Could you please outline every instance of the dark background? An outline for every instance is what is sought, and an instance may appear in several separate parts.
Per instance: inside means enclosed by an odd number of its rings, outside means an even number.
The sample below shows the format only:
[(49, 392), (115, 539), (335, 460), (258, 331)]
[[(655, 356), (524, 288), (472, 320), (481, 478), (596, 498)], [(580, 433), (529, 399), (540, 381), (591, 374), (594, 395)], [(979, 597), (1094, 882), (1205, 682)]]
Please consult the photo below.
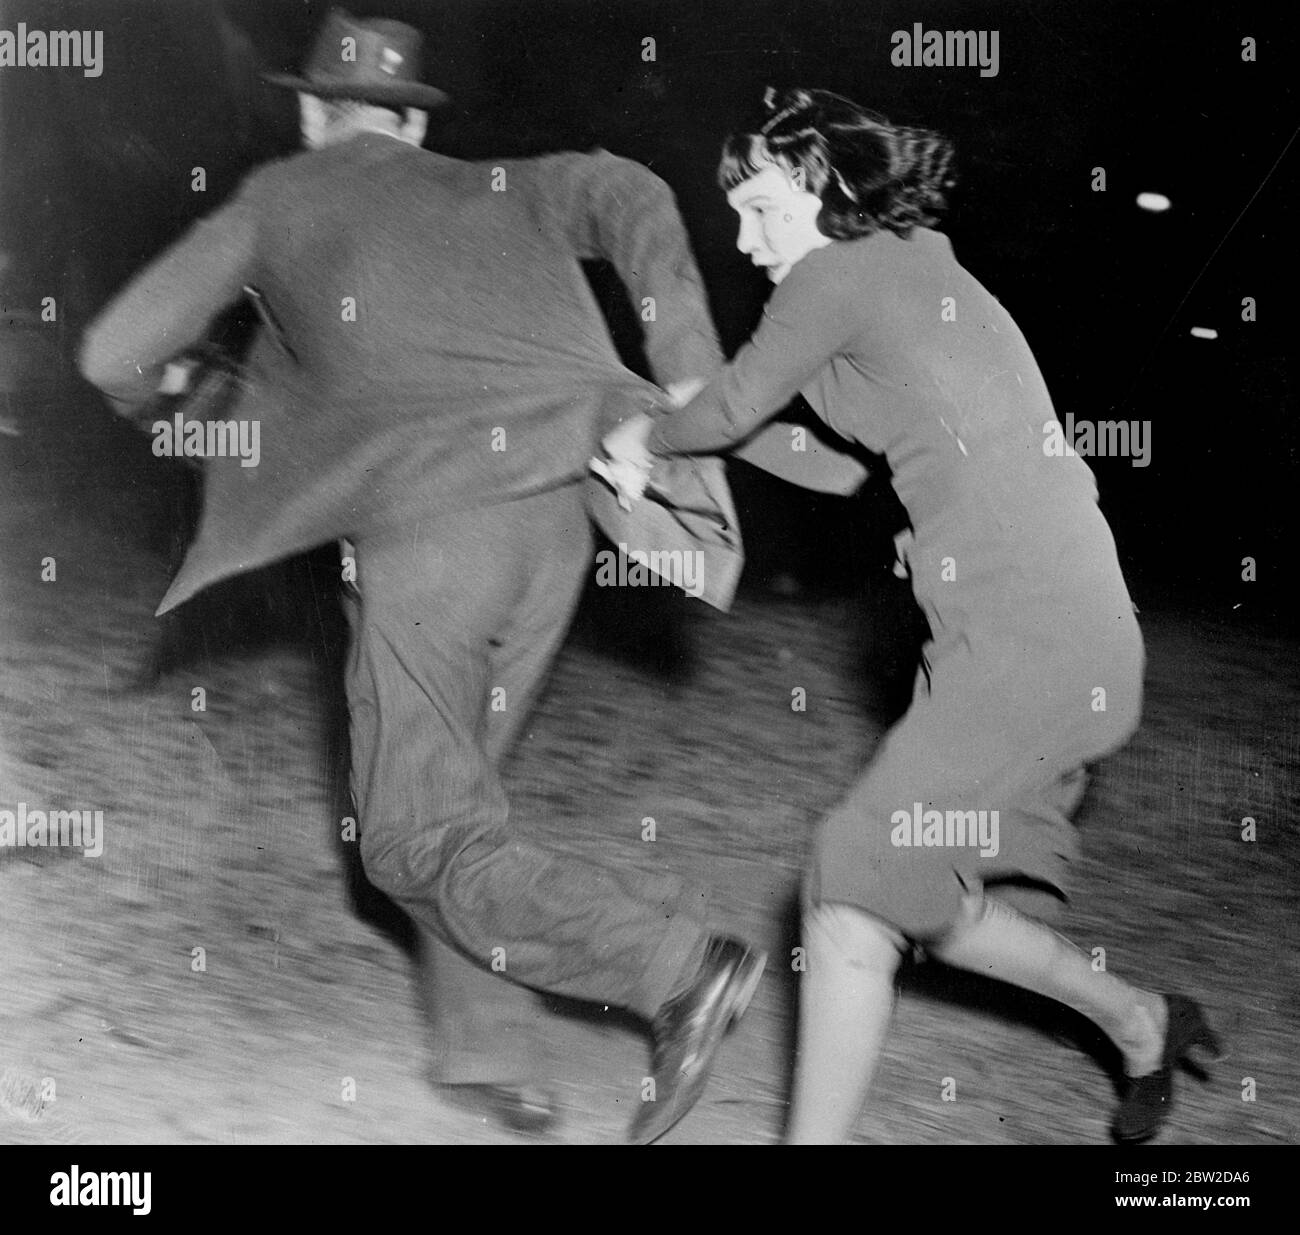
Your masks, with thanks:
[[(1061, 418), (1150, 420), (1151, 465), (1091, 459), (1136, 599), (1286, 622), (1296, 441), (1287, 355), (1294, 323), (1292, 238), (1284, 215), (1294, 196), (1295, 41), (1285, 5), (1160, 3), (835, 3), (830, 0), (636, 3), (487, 0), (352, 2), (354, 15), (390, 15), (420, 26), (427, 36), (425, 77), (455, 95), (457, 114), (425, 144), (457, 154), (489, 157), (596, 143), (647, 163), (676, 190), (729, 352), (751, 330), (769, 286), (734, 249), (734, 218), (712, 179), (719, 143), (754, 107), (768, 83), (832, 88), (899, 121), (935, 127), (956, 140), (961, 181), (947, 225), (961, 261), (1014, 313), (1039, 358)], [(118, 285), (196, 217), (215, 208), (249, 167), (297, 148), (296, 98), (258, 81), (260, 69), (297, 69), (328, 5), (280, 0), (109, 2), (0, 5), (3, 28), (104, 29), (105, 72), (93, 80), (74, 70), (0, 70), (3, 151), (0, 155), (0, 292), (6, 329), (30, 328), (42, 296), (59, 297), (58, 348), (71, 357), (81, 328)], [(879, 484), (853, 500), (814, 498), (738, 467), (733, 469), (756, 586), (785, 574), (814, 591), (849, 586), (866, 563), (885, 572), (895, 510)], [(890, 34), (918, 21), (928, 29), (998, 29), (1001, 71), (892, 67)], [(148, 449), (97, 409), (95, 451)], [(594, 276), (630, 351), (629, 316), (598, 271)], [(1156, 216), (1135, 207), (1139, 190), (1167, 193), (1174, 209)], [(190, 168), (207, 168), (207, 193), (191, 192)], [(1242, 557), (1256, 558), (1259, 582), (1242, 582)], [(1257, 39), (1257, 63), (1241, 61), (1241, 39)], [(1258, 321), (1242, 322), (1242, 297), (1256, 298)], [(1092, 191), (1093, 167), (1106, 168), (1106, 192)], [(1191, 338), (1192, 325), (1216, 328), (1216, 341)], [(656, 39), (656, 61), (642, 61), (642, 38)]]
[[(1093, 460), (1149, 649), (1141, 729), (1094, 772), (1067, 931), (1085, 947), (1106, 944), (1108, 969), (1201, 999), (1231, 1053), (1205, 1086), (1180, 1075), (1168, 1140), (1198, 1147), (1299, 1142), (1300, 919), (1295, 911), (1300, 705), (1289, 583), (1295, 444), (1283, 340), (1295, 319), (1286, 208), (1294, 194), (1295, 44), (1279, 3), (868, 4), (699, 0), (693, 4), (393, 3), (383, 10), (422, 25), (432, 50), (428, 76), (456, 94), (462, 111), (435, 142), (454, 153), (506, 154), (594, 140), (649, 163), (677, 190), (729, 348), (750, 330), (769, 287), (734, 249), (734, 218), (712, 181), (719, 141), (772, 82), (826, 86), (957, 140), (964, 180), (949, 223), (959, 257), (1011, 308), (1037, 353), (1061, 415), (1152, 420), (1153, 465)], [(106, 809), (112, 841), (93, 863), (50, 848), (0, 855), (5, 945), (0, 951), (0, 1141), (58, 1143), (504, 1143), (507, 1139), (425, 1091), (426, 1038), (409, 972), (409, 923), (364, 880), (355, 846), (340, 840), (348, 766), (336, 549), (215, 587), (159, 622), (151, 616), (187, 527), (195, 476), (106, 409), (70, 364), (83, 326), (117, 286), (260, 161), (297, 148), (294, 96), (258, 83), (258, 70), (300, 65), (323, 3), (0, 0), (0, 28), (103, 28), (107, 69), (97, 80), (73, 70), (0, 70), (0, 799)], [(725, 618), (667, 588), (591, 588), (536, 714), (506, 770), (512, 823), (634, 873), (650, 863), (710, 886), (719, 925), (778, 954), (794, 945), (798, 889), (812, 833), (912, 696), (918, 652), (906, 585), (888, 569), (893, 510), (878, 486), (855, 500), (814, 499), (737, 464), (752, 589)], [(926, 964), (906, 970), (894, 1033), (857, 1136), (880, 1145), (1104, 1142), (1120, 1063), (1094, 1027), (1035, 996)], [(794, 1040), (795, 973), (775, 962), (680, 1142), (766, 1142), (778, 1137)], [(618, 1140), (647, 1046), (596, 1005), (554, 1032), (570, 1144)], [(889, 34), (920, 20), (929, 29), (999, 29), (1001, 72), (892, 68)], [(1175, 209), (1157, 217), (1134, 207), (1140, 189), (1168, 193)], [(363, 1103), (342, 1104), (331, 1077), (362, 1077)], [(189, 964), (193, 942), (215, 959), (201, 987)], [(962, 1102), (938, 1101), (939, 1075), (962, 1077)], [(664, 826), (652, 856), (639, 838), (647, 812)], [(45, 1075), (57, 1076), (61, 1101), (37, 1112)], [(1258, 63), (1241, 63), (1242, 36), (1258, 38)], [(59, 300), (57, 324), (38, 319), (44, 295)], [(1259, 583), (1240, 581), (1245, 555), (1259, 560)], [(790, 708), (792, 684), (807, 685), (809, 709)], [(194, 165), (208, 169), (208, 193), (190, 191)], [(1243, 1102), (1242, 1076), (1259, 1078), (1259, 1101)], [(1240, 321), (1244, 295), (1257, 297), (1259, 321)], [(1241, 842), (1245, 816), (1259, 821), (1258, 844)], [(657, 62), (640, 61), (641, 38), (657, 39)], [(58, 559), (58, 586), (41, 579), (45, 557)], [(1106, 167), (1108, 192), (1091, 192), (1093, 167)], [(1216, 327), (1217, 341), (1191, 340), (1191, 325)], [(617, 337), (635, 351), (624, 307)]]

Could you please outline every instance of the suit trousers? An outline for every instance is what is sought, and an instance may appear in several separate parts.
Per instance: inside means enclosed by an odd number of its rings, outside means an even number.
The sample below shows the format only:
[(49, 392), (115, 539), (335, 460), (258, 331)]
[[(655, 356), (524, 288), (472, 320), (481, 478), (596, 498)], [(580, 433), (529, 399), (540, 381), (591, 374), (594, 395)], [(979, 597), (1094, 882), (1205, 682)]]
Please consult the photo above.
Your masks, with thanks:
[(500, 777), (501, 760), (525, 724), (543, 679), (567, 631), (590, 559), (591, 534), (578, 483), (536, 495), (398, 526), (356, 542), (359, 601), (349, 606), (352, 637), (346, 679), (352, 742), (352, 777), (360, 824), (362, 859), (368, 878), (416, 919), (423, 944), (423, 994), (434, 1028), (435, 1078), (445, 1083), (506, 1082), (536, 1076), (539, 1012), (531, 990), (619, 1006), (648, 1018), (692, 979), (702, 960), (708, 933), (698, 914), (705, 897), (673, 875), (615, 868), (538, 841), (512, 816)]

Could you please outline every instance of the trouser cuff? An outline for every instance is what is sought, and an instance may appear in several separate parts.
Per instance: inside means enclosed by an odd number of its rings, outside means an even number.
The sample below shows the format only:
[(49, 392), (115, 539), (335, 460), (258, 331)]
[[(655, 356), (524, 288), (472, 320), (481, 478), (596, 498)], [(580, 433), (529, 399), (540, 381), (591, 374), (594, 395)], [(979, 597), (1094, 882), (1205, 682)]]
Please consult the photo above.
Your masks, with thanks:
[(673, 915), (663, 938), (642, 981), (639, 998), (631, 1010), (650, 1020), (668, 1000), (690, 985), (703, 962), (710, 933), (701, 923), (681, 912)]

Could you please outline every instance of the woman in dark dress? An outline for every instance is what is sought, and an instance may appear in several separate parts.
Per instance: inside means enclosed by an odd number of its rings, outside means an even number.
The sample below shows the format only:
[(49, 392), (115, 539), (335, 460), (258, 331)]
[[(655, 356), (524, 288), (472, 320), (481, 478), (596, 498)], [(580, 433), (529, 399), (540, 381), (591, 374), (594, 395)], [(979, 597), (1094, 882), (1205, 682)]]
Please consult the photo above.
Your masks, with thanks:
[(1088, 1016), (1115, 1041), (1129, 1079), (1113, 1130), (1120, 1140), (1149, 1140), (1169, 1110), (1173, 1069), (1194, 1045), (1215, 1045), (1195, 1002), (1139, 989), (1108, 973), (1043, 923), (1059, 905), (1078, 839), (1069, 818), (1084, 789), (1084, 765), (1126, 743), (1138, 724), (1144, 663), (1143, 644), (1091, 472), (1079, 456), (1046, 449), (1057, 421), (1043, 378), (1020, 330), (1003, 308), (956, 260), (947, 237), (932, 229), (951, 185), (951, 146), (936, 133), (896, 127), (832, 93), (794, 89), (766, 97), (766, 122), (727, 141), (718, 175), (740, 220), (738, 247), (777, 284), (755, 336), (695, 397), (663, 417), (629, 420), (605, 441), (612, 460), (642, 476), (659, 456), (723, 451), (747, 442), (798, 392), (836, 434), (885, 456), (912, 527), (898, 546), (931, 629), (911, 706), (842, 803), (820, 827), (806, 884), (799, 1045), (789, 1137), (796, 1143), (843, 1141), (857, 1118), (891, 1016), (896, 969), (906, 948), (1052, 997)]

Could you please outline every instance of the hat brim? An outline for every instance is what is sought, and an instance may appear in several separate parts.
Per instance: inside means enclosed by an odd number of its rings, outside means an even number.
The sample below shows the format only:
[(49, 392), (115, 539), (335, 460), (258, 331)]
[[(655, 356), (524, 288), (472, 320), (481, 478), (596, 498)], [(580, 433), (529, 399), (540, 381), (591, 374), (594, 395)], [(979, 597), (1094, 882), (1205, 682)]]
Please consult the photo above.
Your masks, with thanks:
[(307, 93), (323, 99), (347, 99), (384, 106), (412, 107), (427, 110), (438, 109), (451, 105), (451, 96), (438, 88), (414, 82), (374, 83), (327, 83), (280, 73), (261, 73), (261, 78), (267, 83)]

